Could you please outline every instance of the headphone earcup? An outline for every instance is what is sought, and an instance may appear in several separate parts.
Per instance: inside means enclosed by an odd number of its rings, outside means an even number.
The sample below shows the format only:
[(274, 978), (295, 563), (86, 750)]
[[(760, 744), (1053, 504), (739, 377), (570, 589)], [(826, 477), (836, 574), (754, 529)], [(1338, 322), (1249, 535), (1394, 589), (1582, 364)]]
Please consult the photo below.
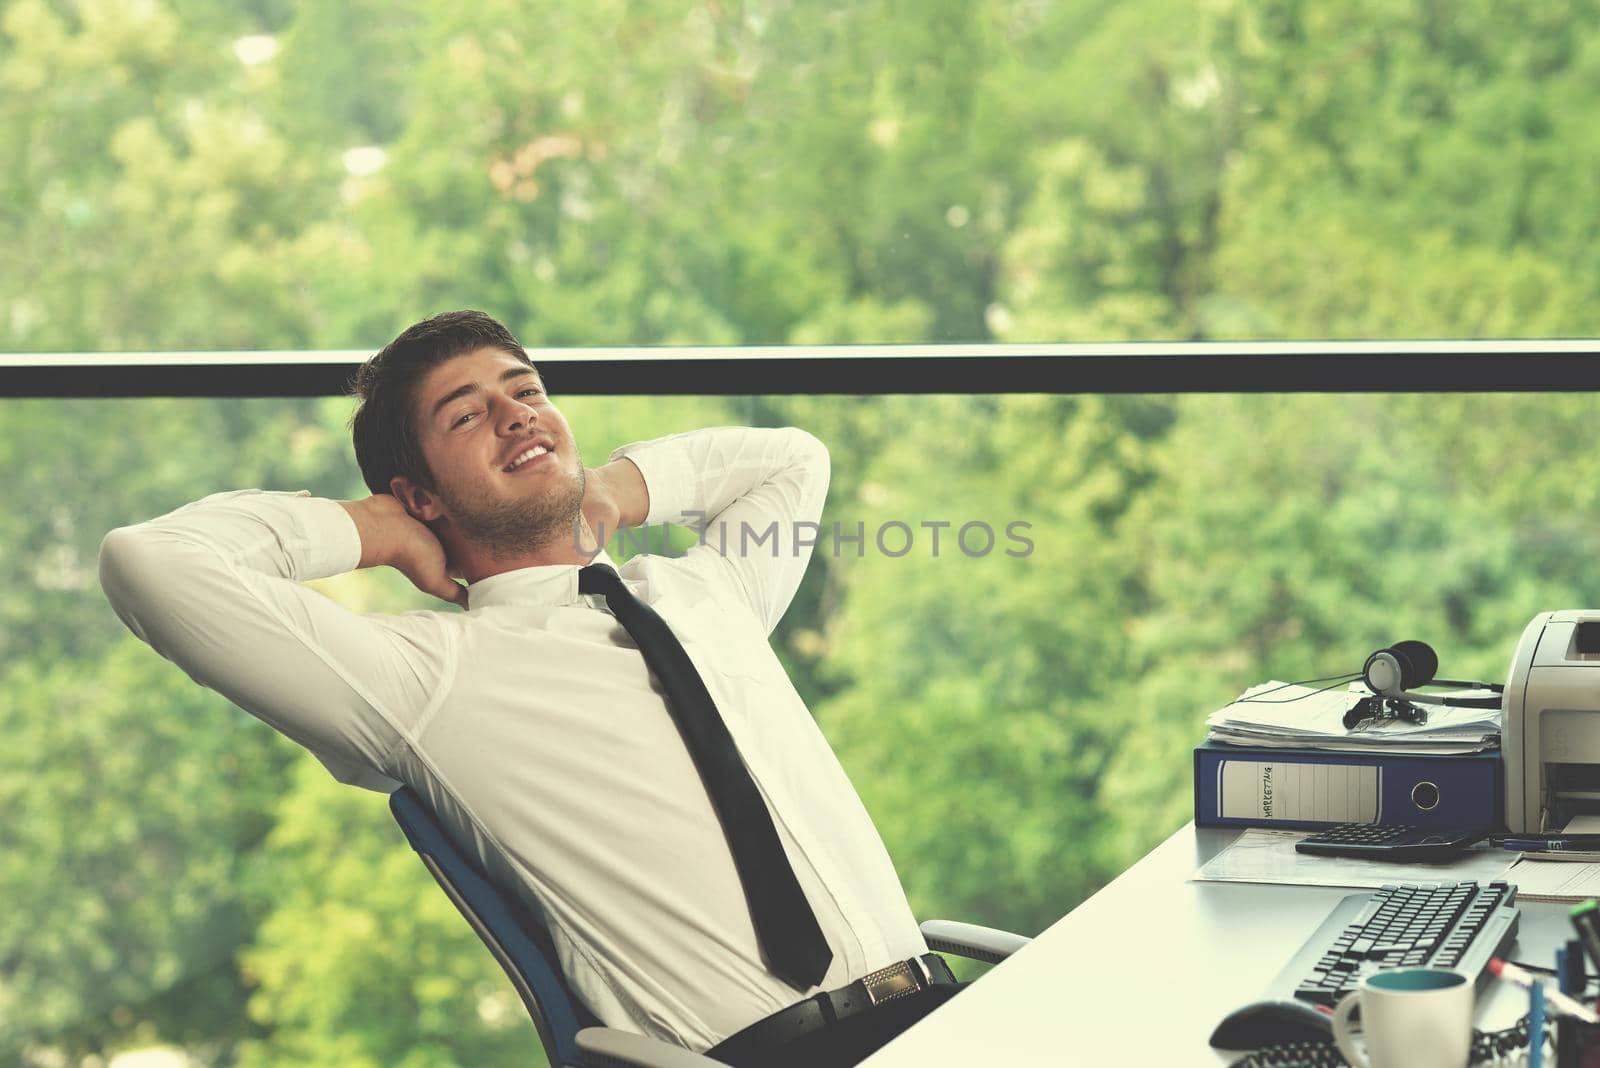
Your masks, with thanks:
[(1404, 667), (1399, 656), (1391, 649), (1384, 649), (1372, 653), (1364, 664), (1362, 675), (1365, 685), (1375, 694), (1393, 693), (1400, 690)]
[(1411, 690), (1428, 685), (1436, 676), (1439, 665), (1437, 653), (1427, 643), (1417, 640), (1408, 640), (1395, 643), (1389, 651), (1394, 654), (1401, 668), (1400, 690)]

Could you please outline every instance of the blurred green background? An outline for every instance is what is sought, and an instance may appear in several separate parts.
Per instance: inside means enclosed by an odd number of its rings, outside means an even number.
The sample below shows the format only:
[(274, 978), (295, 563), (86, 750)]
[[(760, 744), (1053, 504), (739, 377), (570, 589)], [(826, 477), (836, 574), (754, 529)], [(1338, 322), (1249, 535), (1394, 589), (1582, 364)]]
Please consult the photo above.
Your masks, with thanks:
[[(290, 0), (9, 0), (0, 9), (0, 352), (377, 348), (416, 318), (458, 306), (488, 309), (530, 346), (1597, 336), (1600, 26), (1595, 3), (1253, 0), (457, 3)], [(1256, 681), (1349, 671), (1383, 643), (1422, 637), (1458, 678), (1502, 675), (1520, 628), (1539, 610), (1600, 604), (1596, 403), (1590, 395), (918, 395), (914, 363), (900, 395), (601, 399), (563, 396), (558, 364), (545, 373), (592, 467), (617, 444), (711, 424), (802, 425), (830, 446), (834, 473), (824, 528), (867, 529), (865, 545), (824, 536), (794, 606), (772, 639), (879, 824), (917, 912), (1039, 932), (1189, 818), (1189, 754), (1207, 713)], [(348, 399), (2, 401), (0, 414), (0, 1063), (36, 1068), (486, 1068), (540, 1063), (537, 1039), (508, 983), (402, 841), (380, 796), (338, 786), (295, 746), (193, 683), (126, 633), (100, 595), (93, 566), (101, 535), (219, 489), (255, 486), (361, 496), (346, 429)], [(431, 607), (397, 575), (366, 571), (320, 584), (357, 611)], [(997, 531), (995, 550), (968, 556), (953, 537), (969, 521)], [(871, 534), (893, 520), (914, 529), (911, 551), (889, 556)], [(1010, 522), (1026, 522), (1032, 553), (1008, 557)]]

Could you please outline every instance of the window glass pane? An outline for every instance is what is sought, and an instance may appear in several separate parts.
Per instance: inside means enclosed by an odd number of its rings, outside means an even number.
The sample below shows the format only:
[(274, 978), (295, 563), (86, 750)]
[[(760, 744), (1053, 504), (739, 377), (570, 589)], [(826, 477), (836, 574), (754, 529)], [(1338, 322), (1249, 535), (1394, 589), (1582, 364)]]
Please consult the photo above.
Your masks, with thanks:
[[(919, 918), (954, 917), (1035, 934), (1191, 817), (1190, 762), (1207, 714), (1253, 683), (1355, 671), (1370, 651), (1409, 637), (1431, 642), (1452, 677), (1500, 679), (1522, 627), (1538, 611), (1600, 604), (1597, 463), (1584, 447), (1599, 413), (1590, 395), (995, 396), (560, 398), (589, 466), (626, 442), (715, 425), (803, 426), (830, 448), (831, 488), (807, 578), (771, 641), (881, 831)], [(488, 955), (403, 842), (378, 795), (340, 786), (304, 751), (189, 679), (134, 638), (108, 609), (94, 570), (101, 535), (225, 488), (305, 489), (334, 499), (364, 495), (345, 431), (349, 400), (9, 401), (0, 410), (0, 460), (11, 506), (0, 511), (0, 725), (13, 771), (0, 777), (0, 1004), (0, 1061), (28, 1064), (159, 1045), (182, 1048), (198, 1063), (291, 1064), (337, 1054), (343, 1062), (402, 1063), (408, 1050), (438, 1049), (442, 1064), (523, 1064), (537, 1044), (520, 1005)], [(441, 608), (384, 569), (316, 581), (320, 591), (356, 612)], [(695, 535), (678, 527), (654, 552), (683, 552)]]
[(414, 0), (17, 2), (0, 23), (0, 135), (6, 143), (0, 352), (375, 347), (416, 317), (453, 307), (482, 307), (510, 324), (527, 345), (1052, 341), (1143, 339), (1576, 337), (1596, 334), (1595, 63), (1594, 21), (1573, 7), (1518, 0), (1486, 5), (1347, 5), (1261, 0), (1198, 4), (1168, 0), (812, 2), (438, 4)]

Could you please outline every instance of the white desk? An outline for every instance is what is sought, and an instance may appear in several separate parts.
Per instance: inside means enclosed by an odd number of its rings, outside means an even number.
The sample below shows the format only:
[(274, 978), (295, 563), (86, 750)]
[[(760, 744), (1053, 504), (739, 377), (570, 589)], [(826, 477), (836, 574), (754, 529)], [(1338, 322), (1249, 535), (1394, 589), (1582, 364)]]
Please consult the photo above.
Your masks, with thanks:
[[(1193, 871), (1236, 837), (1237, 831), (1194, 828), (1189, 824), (1002, 964), (863, 1063), (863, 1068), (927, 1068), (931, 1065), (1191, 1065), (1215, 1067), (1237, 1058), (1213, 1051), (1206, 1041), (1217, 1022), (1231, 1010), (1258, 999), (1341, 898), (1360, 889), (1189, 882)], [(1555, 947), (1573, 936), (1565, 905), (1523, 904), (1515, 959), (1551, 965)], [(1479, 1001), (1476, 1026), (1492, 1030), (1511, 1026), (1526, 1010), (1526, 994), (1494, 981)]]

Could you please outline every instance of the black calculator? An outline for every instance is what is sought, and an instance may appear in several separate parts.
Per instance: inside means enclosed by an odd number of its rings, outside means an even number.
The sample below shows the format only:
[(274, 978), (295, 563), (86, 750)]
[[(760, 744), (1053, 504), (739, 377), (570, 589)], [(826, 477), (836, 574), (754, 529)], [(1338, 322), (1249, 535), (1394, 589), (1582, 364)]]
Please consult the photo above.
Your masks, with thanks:
[(1414, 862), (1447, 861), (1456, 858), (1484, 836), (1484, 831), (1453, 830), (1401, 825), (1381, 825), (1366, 823), (1345, 823), (1314, 834), (1296, 843), (1296, 850), (1303, 853), (1377, 860)]

